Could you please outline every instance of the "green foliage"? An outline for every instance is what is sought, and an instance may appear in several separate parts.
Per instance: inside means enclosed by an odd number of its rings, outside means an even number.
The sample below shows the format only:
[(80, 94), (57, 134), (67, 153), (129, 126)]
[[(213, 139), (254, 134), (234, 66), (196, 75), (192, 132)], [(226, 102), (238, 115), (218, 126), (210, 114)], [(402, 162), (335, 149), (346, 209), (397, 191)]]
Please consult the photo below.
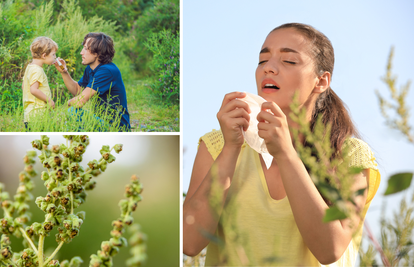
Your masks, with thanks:
[(169, 1), (155, 0), (154, 5), (145, 9), (142, 15), (134, 23), (132, 29), (133, 40), (129, 45), (129, 56), (132, 60), (137, 71), (143, 72), (143, 74), (151, 74), (148, 70), (147, 64), (151, 59), (151, 55), (150, 50), (144, 45), (151, 36), (164, 30), (170, 31), (174, 36), (178, 36), (179, 28), (179, 6), (178, 1), (167, 0)]
[(13, 112), (13, 110), (22, 108), (22, 94), (21, 83), (20, 83), (16, 81), (12, 81), (4, 80), (3, 84), (0, 84), (0, 109), (3, 113), (8, 114)]
[[(394, 213), (393, 218), (390, 218), (385, 215), (386, 206), (384, 204), (382, 208), (381, 225), (381, 229), (380, 252), (382, 261), (385, 266), (411, 266), (414, 260), (414, 253), (413, 249), (412, 236), (414, 228), (414, 219), (413, 215), (414, 209), (414, 194), (413, 194), (410, 202), (408, 204), (405, 198), (400, 201), (400, 210)], [(366, 252), (360, 251), (360, 257), (365, 259), (367, 266), (375, 264), (375, 253), (371, 251)], [(373, 262), (368, 263), (368, 258)], [(372, 255), (367, 256), (368, 253)]]
[(179, 32), (176, 36), (169, 30), (164, 30), (160, 32), (152, 34), (145, 44), (145, 45), (153, 54), (153, 58), (151, 62), (151, 69), (156, 73), (158, 73), (158, 80), (150, 84), (154, 94), (167, 104), (179, 104), (180, 86), (179, 78), (180, 68), (180, 43)]
[[(344, 219), (357, 211), (348, 207), (347, 203), (354, 203), (355, 196), (362, 193), (366, 189), (356, 192), (352, 192), (351, 188), (354, 175), (361, 172), (362, 168), (350, 168), (350, 157), (348, 157), (348, 148), (345, 141), (341, 155), (336, 155), (330, 143), (330, 124), (326, 127), (319, 116), (312, 132), (306, 118), (306, 110), (300, 107), (298, 101), (298, 94), (296, 94), (290, 107), (292, 111), (290, 116), (293, 121), (298, 124), (299, 129), (291, 128), (296, 150), (299, 156), (307, 168), (311, 178), (317, 188), (326, 201), (331, 204), (324, 218), (325, 222)], [(305, 138), (307, 146), (302, 143), (302, 135)]]
[(388, 195), (392, 194), (397, 193), (406, 189), (410, 186), (413, 177), (413, 173), (399, 173), (389, 177), (388, 181), (388, 185), (386, 191), (383, 195)]

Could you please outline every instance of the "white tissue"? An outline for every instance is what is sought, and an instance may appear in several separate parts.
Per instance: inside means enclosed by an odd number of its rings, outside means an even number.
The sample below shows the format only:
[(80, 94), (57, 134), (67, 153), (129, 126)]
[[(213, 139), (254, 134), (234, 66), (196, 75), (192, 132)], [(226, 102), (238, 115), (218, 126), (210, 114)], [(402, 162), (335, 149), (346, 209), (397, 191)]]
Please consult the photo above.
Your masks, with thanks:
[(251, 111), (250, 116), (249, 126), (247, 130), (243, 132), (244, 137), (247, 144), (253, 149), (260, 154), (261, 154), (267, 168), (268, 170), (271, 165), (273, 158), (268, 151), (264, 140), (258, 136), (258, 132), (257, 123), (258, 125), (257, 116), (260, 111), (261, 111), (261, 107), (262, 103), (267, 102), (265, 99), (257, 95), (252, 94), (246, 92), (246, 97), (239, 99), (246, 102), (249, 106)]

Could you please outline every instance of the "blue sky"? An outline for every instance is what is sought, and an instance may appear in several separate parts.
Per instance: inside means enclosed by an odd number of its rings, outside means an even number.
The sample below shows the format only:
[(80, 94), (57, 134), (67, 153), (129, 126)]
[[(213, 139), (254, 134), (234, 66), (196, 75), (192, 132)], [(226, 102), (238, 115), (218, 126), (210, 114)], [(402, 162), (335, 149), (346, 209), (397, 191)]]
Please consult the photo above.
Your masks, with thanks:
[[(388, 212), (394, 211), (404, 193), (392, 197), (382, 198), (388, 177), (398, 171), (414, 171), (414, 163), (411, 156), (414, 151), (414, 144), (410, 144), (396, 131), (389, 129), (381, 116), (375, 90), (379, 90), (384, 97), (389, 95), (386, 86), (380, 79), (385, 73), (386, 63), (391, 46), (395, 47), (393, 70), (398, 76), (398, 88), (414, 77), (414, 54), (412, 50), (414, 46), (414, 1), (408, 1), (249, 1), (197, 1), (183, 0), (183, 71), (182, 91), (183, 111), (183, 144), (184, 148), (183, 161), (183, 190), (187, 191), (190, 179), (192, 167), (197, 150), (198, 138), (208, 132), (219, 127), (216, 115), (225, 94), (232, 91), (242, 91), (257, 93), (254, 74), (258, 61), (259, 51), (268, 33), (277, 26), (289, 22), (299, 22), (309, 24), (324, 33), (332, 42), (335, 52), (335, 65), (331, 86), (347, 105), (355, 122), (365, 141), (370, 145), (376, 156), (382, 176), (382, 183), (367, 215), (367, 219), (378, 237), (378, 225), (381, 203), (385, 198), (388, 202)], [(408, 94), (408, 104), (414, 107), (414, 92)], [(410, 122), (414, 126), (414, 118)], [(411, 195), (412, 189), (407, 192)]]

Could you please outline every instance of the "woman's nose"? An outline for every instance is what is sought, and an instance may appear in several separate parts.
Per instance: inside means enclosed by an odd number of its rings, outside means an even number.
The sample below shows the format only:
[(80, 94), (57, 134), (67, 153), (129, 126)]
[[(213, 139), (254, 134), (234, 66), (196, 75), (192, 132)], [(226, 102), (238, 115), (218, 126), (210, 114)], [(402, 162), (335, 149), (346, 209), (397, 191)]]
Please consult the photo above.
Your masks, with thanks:
[(271, 59), (269, 60), (268, 61), (264, 63), (263, 70), (264, 68), (265, 73), (269, 73), (278, 74), (278, 68), (279, 68), (276, 61)]

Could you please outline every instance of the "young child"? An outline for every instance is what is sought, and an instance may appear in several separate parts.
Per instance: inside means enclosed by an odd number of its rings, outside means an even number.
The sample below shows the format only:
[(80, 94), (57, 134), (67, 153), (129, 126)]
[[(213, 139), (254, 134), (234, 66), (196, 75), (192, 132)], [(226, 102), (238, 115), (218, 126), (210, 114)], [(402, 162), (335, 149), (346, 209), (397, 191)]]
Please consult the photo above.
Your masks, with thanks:
[(24, 119), (25, 127), (27, 128), (31, 118), (40, 111), (44, 111), (48, 104), (52, 109), (56, 105), (52, 99), (50, 87), (49, 86), (47, 77), (42, 67), (45, 64), (51, 65), (55, 62), (58, 45), (51, 39), (47, 37), (37, 37), (31, 44), (30, 48), (33, 59), (31, 63), (27, 67), (24, 74), (22, 87), (23, 91), (23, 97)]

